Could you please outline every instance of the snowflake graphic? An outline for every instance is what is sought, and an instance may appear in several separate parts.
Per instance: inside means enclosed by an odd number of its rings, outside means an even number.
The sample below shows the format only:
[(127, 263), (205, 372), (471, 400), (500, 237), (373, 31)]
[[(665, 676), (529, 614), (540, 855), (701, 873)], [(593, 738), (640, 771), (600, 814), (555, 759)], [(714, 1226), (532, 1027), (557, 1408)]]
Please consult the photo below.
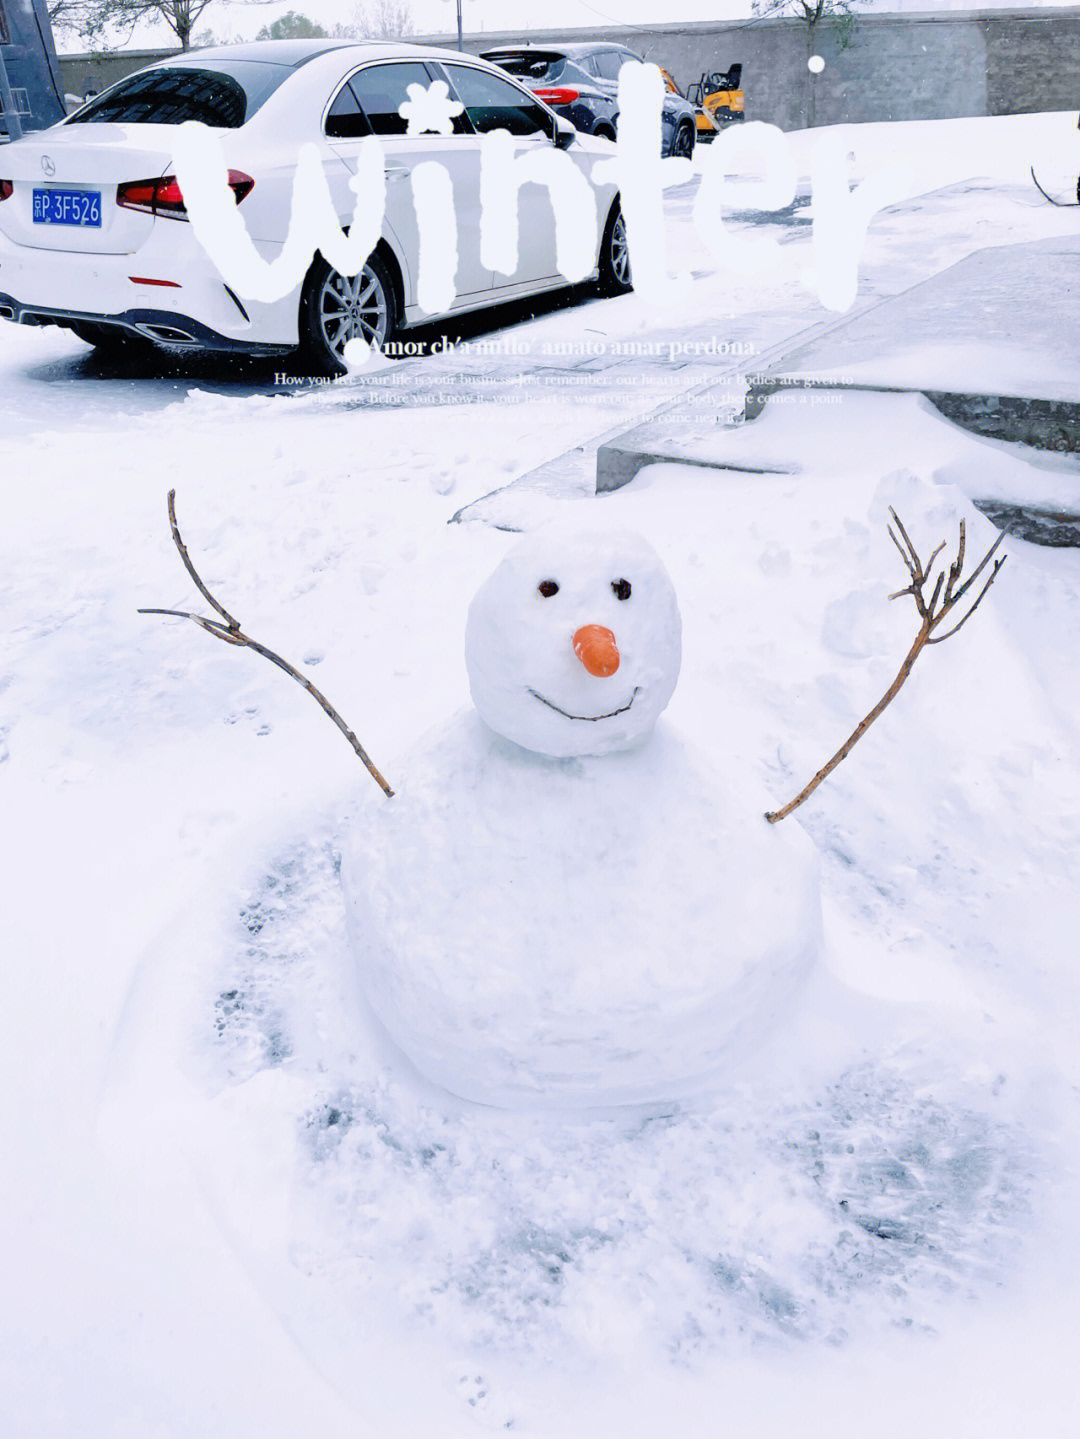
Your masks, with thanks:
[(398, 114), (407, 121), (407, 135), (414, 136), (429, 133), (453, 135), (453, 118), (461, 114), (464, 108), (460, 101), (450, 100), (447, 82), (436, 79), (427, 90), (420, 84), (408, 84), (407, 91), (410, 98), (399, 106)]

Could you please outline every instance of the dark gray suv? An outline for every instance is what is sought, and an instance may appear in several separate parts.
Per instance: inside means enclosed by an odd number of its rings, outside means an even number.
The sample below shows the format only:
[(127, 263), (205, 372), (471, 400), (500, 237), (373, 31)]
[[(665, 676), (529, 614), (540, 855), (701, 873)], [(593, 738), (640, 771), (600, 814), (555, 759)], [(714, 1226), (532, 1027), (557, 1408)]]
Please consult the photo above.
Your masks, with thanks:
[[(505, 69), (582, 132), (616, 138), (618, 115), (617, 85), (620, 68), (629, 60), (641, 61), (641, 56), (622, 46), (600, 42), (574, 44), (503, 47), (483, 52), (482, 58)], [(667, 92), (664, 98), (662, 117), (662, 155), (691, 156), (697, 135), (694, 109), (683, 97)]]

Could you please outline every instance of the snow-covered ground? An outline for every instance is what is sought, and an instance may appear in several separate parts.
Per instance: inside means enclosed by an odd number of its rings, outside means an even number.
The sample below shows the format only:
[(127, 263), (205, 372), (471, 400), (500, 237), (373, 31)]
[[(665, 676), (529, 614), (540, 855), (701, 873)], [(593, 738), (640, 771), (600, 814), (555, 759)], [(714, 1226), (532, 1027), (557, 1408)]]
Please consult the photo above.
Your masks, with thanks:
[[(964, 634), (923, 655), (899, 698), (807, 805), (782, 823), (804, 827), (822, 862), (826, 954), (793, 1013), (720, 1085), (678, 1104), (553, 1117), (473, 1107), (422, 1081), (367, 1017), (346, 935), (335, 857), (374, 785), (308, 697), (262, 659), (139, 606), (201, 607), (169, 538), (164, 493), (175, 486), (180, 524), (205, 581), (252, 635), (308, 670), (395, 785), (424, 733), (469, 703), (462, 641), (469, 600), (508, 546), (494, 528), (445, 523), (461, 506), (732, 360), (663, 357), (662, 341), (717, 338), (754, 347), (745, 365), (828, 316), (798, 280), (810, 238), (800, 205), (776, 224), (750, 214), (740, 228), (780, 238), (786, 267), (756, 280), (721, 276), (689, 226), (690, 189), (669, 196), (672, 262), (696, 276), (686, 301), (659, 316), (633, 295), (465, 333), (505, 351), (403, 362), (398, 386), (274, 387), (272, 370), (189, 361), (155, 377), (104, 368), (72, 337), (0, 326), (3, 910), (5, 1437), (470, 1435), (479, 1425), (545, 1435), (1068, 1436), (1078, 1427), (1072, 1313), (1077, 1278), (1077, 936), (1080, 931), (1078, 554), (1008, 542), (1008, 563)], [(862, 413), (865, 446), (805, 445), (796, 405), (764, 423), (799, 475), (727, 479), (677, 466), (652, 469), (613, 497), (559, 504), (642, 530), (667, 562), (683, 610), (683, 671), (667, 716), (725, 774), (759, 790), (763, 809), (791, 797), (888, 686), (916, 629), (885, 523), (890, 503), (926, 551), (966, 522), (972, 555), (994, 535), (966, 498), (968, 472), (995, 448), (948, 432), (943, 469), (925, 412), (902, 399)], [(860, 165), (897, 153), (925, 166), (926, 193), (877, 217), (865, 252), (859, 303), (898, 291), (984, 245), (1075, 233), (1077, 212), (1042, 205), (1025, 170), (1067, 195), (1080, 168), (1074, 115), (863, 128)], [(655, 356), (557, 353), (560, 344), (655, 341)], [(674, 946), (693, 896), (665, 893)]]

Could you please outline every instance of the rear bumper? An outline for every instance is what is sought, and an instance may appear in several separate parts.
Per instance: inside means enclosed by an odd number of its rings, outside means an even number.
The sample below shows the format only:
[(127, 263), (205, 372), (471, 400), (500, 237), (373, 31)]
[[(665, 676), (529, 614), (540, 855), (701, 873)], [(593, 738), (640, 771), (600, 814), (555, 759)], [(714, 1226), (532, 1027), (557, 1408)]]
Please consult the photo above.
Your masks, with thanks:
[[(64, 324), (71, 320), (114, 325), (139, 332), (159, 344), (256, 353), (286, 353), (298, 344), (299, 292), (267, 305), (240, 298), (231, 291), (185, 225), (161, 221), (148, 242), (132, 254), (109, 255), (40, 249), (18, 243), (0, 232), (0, 316), (28, 325)], [(257, 244), (265, 259), (274, 259), (281, 246)]]
[(67, 327), (72, 320), (112, 327), (139, 335), (162, 347), (214, 350), (236, 353), (273, 355), (286, 354), (295, 346), (262, 342), (222, 334), (199, 320), (175, 311), (146, 308), (132, 308), (119, 313), (103, 314), (90, 311), (57, 308), (23, 303), (0, 290), (0, 319), (31, 326), (59, 325)]

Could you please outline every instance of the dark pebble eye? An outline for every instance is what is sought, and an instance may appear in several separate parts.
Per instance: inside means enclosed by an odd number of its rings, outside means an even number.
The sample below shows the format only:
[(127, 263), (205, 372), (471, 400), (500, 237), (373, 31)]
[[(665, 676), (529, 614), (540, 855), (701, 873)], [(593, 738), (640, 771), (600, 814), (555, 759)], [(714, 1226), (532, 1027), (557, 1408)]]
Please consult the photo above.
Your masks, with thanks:
[(631, 585), (629, 581), (624, 578), (612, 582), (612, 588), (617, 598), (621, 601), (627, 600), (631, 594)]
[(541, 595), (546, 598), (554, 596), (559, 591), (559, 584), (553, 580), (548, 579), (540, 582), (538, 586), (538, 590)]

